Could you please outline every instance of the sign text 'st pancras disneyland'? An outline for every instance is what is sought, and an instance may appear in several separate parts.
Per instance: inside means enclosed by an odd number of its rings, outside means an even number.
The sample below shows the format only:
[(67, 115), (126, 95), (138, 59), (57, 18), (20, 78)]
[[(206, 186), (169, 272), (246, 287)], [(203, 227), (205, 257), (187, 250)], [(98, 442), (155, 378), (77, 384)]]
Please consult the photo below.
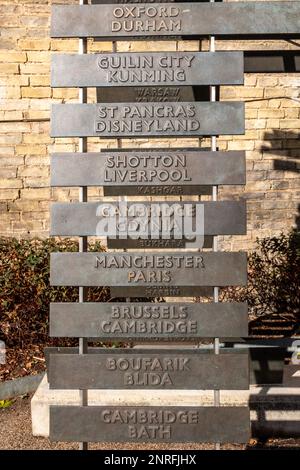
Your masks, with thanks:
[[(80, 390), (81, 406), (52, 406), (50, 410), (50, 436), (52, 440), (77, 441), (86, 449), (88, 442), (175, 442), (246, 443), (251, 436), (249, 406), (220, 406), (220, 390), (245, 390), (249, 388), (249, 360), (247, 351), (220, 347), (219, 338), (237, 338), (248, 336), (247, 304), (219, 302), (219, 287), (246, 285), (247, 281), (247, 258), (244, 252), (218, 252), (218, 235), (246, 235), (246, 206), (244, 201), (218, 201), (218, 185), (245, 185), (245, 153), (240, 151), (223, 152), (217, 148), (217, 135), (244, 134), (244, 102), (218, 102), (216, 90), (220, 85), (243, 85), (244, 59), (242, 52), (215, 51), (215, 38), (296, 37), (300, 35), (300, 2), (181, 2), (159, 3), (93, 1), (91, 5), (82, 0), (79, 5), (53, 7), (51, 34), (53, 38), (79, 38), (79, 54), (55, 54), (52, 59), (52, 87), (79, 87), (79, 103), (52, 105), (51, 137), (79, 137), (79, 152), (53, 154), (51, 162), (51, 186), (80, 187), (80, 197), (78, 203), (53, 203), (51, 217), (51, 234), (57, 236), (80, 236), (80, 253), (53, 253), (51, 259), (51, 283), (55, 286), (79, 286), (79, 303), (52, 303), (50, 315), (50, 335), (56, 337), (79, 337), (79, 350), (51, 350), (48, 372), (50, 388)], [(168, 406), (121, 404), (124, 390), (214, 390), (214, 403), (209, 406), (185, 406), (170, 402)], [(116, 40), (167, 39), (209, 37), (210, 49), (206, 52), (167, 51), (124, 53), (117, 52)], [(150, 148), (121, 148), (121, 138), (206, 137), (211, 141), (206, 148)], [(139, 341), (190, 342), (190, 348), (88, 348), (88, 339), (102, 341)], [(90, 406), (88, 398), (89, 389), (120, 389), (120, 406)], [(108, 286), (113, 299), (127, 297), (125, 302), (87, 303), (86, 289), (93, 286)], [(87, 38), (112, 40), (114, 52), (87, 54)], [(108, 151), (88, 152), (88, 137), (117, 139), (115, 148)], [(107, 237), (108, 252), (88, 252), (88, 236)], [(174, 201), (153, 200), (124, 202), (124, 196), (168, 196), (174, 196)], [(196, 101), (191, 91), (195, 86), (210, 87), (210, 100)], [(104, 199), (88, 201), (87, 186), (103, 187)], [(87, 87), (101, 89), (97, 103), (87, 103)], [(206, 195), (206, 201), (197, 200), (179, 200), (177, 196)], [(213, 339), (213, 349), (196, 347), (204, 339)], [(209, 296), (210, 301), (195, 303), (193, 297)], [(105, 196), (122, 196), (122, 201), (106, 201)], [(134, 297), (145, 298), (145, 302), (133, 302)], [(136, 251), (115, 252), (114, 248)], [(171, 301), (158, 302), (159, 296)], [(138, 100), (136, 96), (153, 98)]]

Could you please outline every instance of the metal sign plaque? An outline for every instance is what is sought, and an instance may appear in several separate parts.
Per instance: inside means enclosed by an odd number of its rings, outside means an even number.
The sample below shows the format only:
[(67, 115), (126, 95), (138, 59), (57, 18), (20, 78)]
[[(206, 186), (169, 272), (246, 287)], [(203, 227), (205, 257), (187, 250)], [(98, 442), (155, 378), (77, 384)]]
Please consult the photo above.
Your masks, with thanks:
[(248, 407), (213, 407), (209, 406), (201, 407), (192, 406), (188, 407), (176, 406), (171, 407), (145, 406), (132, 407), (124, 406), (92, 406), (88, 407), (74, 406), (50, 406), (50, 439), (54, 441), (103, 442), (145, 442), (150, 443), (161, 442), (165, 443), (174, 442), (180, 443), (185, 442), (248, 442), (250, 435), (250, 413)]
[(173, 297), (198, 297), (196, 296), (213, 297), (213, 287), (191, 286), (161, 286), (150, 286), (146, 287), (140, 286), (131, 287), (113, 286), (110, 289), (111, 298), (150, 298)]
[(198, 85), (243, 84), (244, 69), (242, 52), (155, 52), (153, 53), (123, 53), (89, 54), (78, 55), (74, 54), (57, 54), (52, 56), (51, 87), (90, 87), (161, 86)]
[(171, 249), (187, 249), (192, 247), (192, 246), (204, 249), (205, 248), (213, 248), (213, 236), (207, 236), (193, 237), (192, 240), (185, 237), (181, 239), (175, 239), (174, 237), (169, 239), (163, 239), (160, 234), (160, 239), (143, 238), (135, 239), (129, 238), (125, 239), (117, 238), (107, 238), (107, 248), (110, 249)]
[(199, 286), (222, 286), (245, 285), (247, 281), (247, 256), (245, 252), (196, 253), (192, 252), (176, 253), (113, 253), (92, 252), (82, 253), (58, 253), (51, 253), (51, 269), (50, 278), (52, 286), (112, 286), (129, 287), (133, 286), (152, 287), (163, 286), (172, 287), (186, 286), (190, 287)]
[[(288, 354), (286, 348), (276, 347), (271, 347), (259, 346), (262, 340), (258, 340), (257, 346), (253, 347), (248, 344), (242, 348), (240, 347), (235, 347), (234, 350), (239, 351), (246, 349), (248, 351), (250, 372), (250, 384), (262, 385), (269, 384), (283, 384), (283, 371), (285, 367), (289, 367), (284, 364)], [(47, 370), (49, 370), (50, 364), (50, 357), (56, 354), (61, 354), (65, 355), (70, 354), (78, 354), (79, 350), (78, 347), (45, 347), (45, 357)], [(233, 350), (232, 347), (221, 347), (222, 354), (232, 354)], [(211, 344), (206, 347), (201, 346), (201, 350), (208, 353), (214, 350), (213, 344)], [(104, 348), (90, 347), (88, 349), (88, 354), (97, 354), (100, 349)], [(220, 340), (225, 342), (221, 335)], [(292, 379), (296, 382), (297, 378)], [(238, 341), (237, 337), (234, 341)], [(246, 343), (250, 343), (248, 339)]]
[(236, 338), (242, 336), (248, 336), (248, 316), (246, 303), (182, 303), (178, 302), (172, 303), (96, 303), (92, 302), (84, 303), (51, 303), (50, 308), (50, 337), (73, 337), (96, 338), (100, 340), (149, 340), (160, 341), (185, 340), (226, 336)]
[(245, 112), (244, 102), (185, 102), (183, 103), (129, 103), (111, 104), (107, 103), (99, 104), (60, 104), (52, 106), (51, 137), (86, 137), (90, 136), (107, 137), (151, 137), (194, 136), (228, 134), (243, 134), (245, 130), (244, 124)]
[[(179, 231), (177, 238), (181, 240), (188, 239), (185, 235), (188, 220), (193, 224), (192, 230), (195, 236), (214, 235), (242, 235), (246, 233), (246, 205), (245, 200), (237, 201), (198, 202), (190, 201), (156, 201), (150, 202), (140, 201), (116, 202), (112, 201), (102, 202), (70, 203), (52, 203), (51, 208), (51, 227), (50, 232), (52, 236), (96, 236), (106, 237), (109, 229), (115, 229), (115, 238), (123, 235), (124, 241), (130, 238), (146, 240), (151, 237), (156, 240), (176, 238), (176, 227)], [(134, 228), (129, 227), (134, 224)], [(162, 235), (164, 230), (166, 235)]]
[(205, 101), (209, 101), (209, 86), (143, 86), (139, 87), (133, 86), (125, 86), (123, 87), (96, 87), (97, 97), (97, 102), (100, 103), (104, 102), (107, 103), (154, 102), (182, 102)]
[(243, 390), (249, 388), (249, 360), (247, 350), (237, 352), (215, 355), (213, 351), (205, 352), (198, 349), (184, 350), (167, 350), (108, 349), (104, 348), (97, 354), (69, 355), (57, 354), (50, 356), (49, 383), (51, 389), (161, 389), (203, 389), (214, 390), (218, 389), (231, 390)]
[[(210, 91), (209, 86), (203, 86), (198, 86), (126, 86), (117, 88), (115, 87), (97, 87), (97, 103), (106, 102), (169, 102), (196, 101), (210, 101)], [(300, 61), (296, 51), (244, 51), (244, 73), (276, 73), (289, 72), (294, 73), (300, 71)]]
[[(122, 87), (96, 87), (97, 97), (97, 102), (100, 103), (104, 102), (107, 103), (154, 102), (182, 102), (205, 101), (209, 101), (209, 86), (154, 86), (143, 86), (139, 87), (133, 86), (126, 86)], [(200, 97), (204, 99), (199, 99)]]
[(255, 2), (198, 3), (118, 5), (52, 6), (51, 37), (94, 37), (111, 38), (116, 37), (120, 40), (124, 38), (166, 36), (206, 36), (213, 35), (217, 36), (278, 35), (299, 35), (300, 25), (300, 6), (298, 1), (259, 1)]
[(249, 73), (280, 73), (285, 72), (287, 73), (292, 72), (292, 73), (300, 71), (300, 56), (298, 50), (280, 50), (269, 50), (247, 51), (244, 52), (244, 72)]
[(201, 193), (213, 185), (233, 185), (246, 183), (246, 175), (245, 152), (241, 151), (216, 152), (196, 150), (163, 149), (159, 151), (136, 151), (132, 150), (97, 153), (56, 153), (51, 156), (51, 186), (103, 186), (110, 195), (133, 195), (146, 196), (159, 195), (163, 196), (191, 194), (199, 194), (198, 190), (202, 187)]

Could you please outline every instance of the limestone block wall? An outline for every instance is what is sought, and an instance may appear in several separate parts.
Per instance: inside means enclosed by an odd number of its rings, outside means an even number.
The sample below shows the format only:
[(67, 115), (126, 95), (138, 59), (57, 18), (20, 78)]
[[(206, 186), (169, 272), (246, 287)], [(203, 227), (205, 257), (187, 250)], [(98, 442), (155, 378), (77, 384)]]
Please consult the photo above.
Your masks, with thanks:
[[(78, 0), (0, 0), (0, 210), (0, 235), (20, 237), (47, 237), (49, 233), (49, 201), (77, 201), (78, 189), (49, 189), (49, 154), (54, 151), (75, 151), (78, 147), (78, 139), (51, 139), (49, 135), (51, 102), (77, 102), (79, 92), (75, 89), (50, 89), (50, 54), (58, 52), (78, 52), (78, 40), (50, 40), (49, 33), (51, 4), (77, 4)], [(218, 141), (220, 149), (234, 150), (243, 149), (247, 151), (247, 187), (230, 187), (220, 189), (220, 199), (246, 197), (248, 202), (248, 236), (227, 238), (222, 244), (225, 249), (252, 249), (256, 238), (277, 234), (299, 224), (300, 191), (299, 176), (300, 79), (299, 74), (245, 74), (245, 86), (221, 88), (221, 100), (241, 100), (246, 102), (246, 135), (221, 137)], [(208, 41), (155, 41), (117, 42), (117, 51), (194, 51), (208, 49)], [(216, 50), (299, 49), (300, 41), (216, 41)], [(208, 142), (195, 139), (141, 139), (133, 141), (136, 147), (153, 147), (204, 146)], [(116, 140), (89, 139), (89, 151), (95, 151), (101, 148), (116, 147)], [(112, 43), (89, 40), (88, 52), (112, 51)], [(90, 199), (96, 199), (103, 194), (100, 188), (88, 191)], [(95, 88), (89, 91), (89, 101), (96, 102)], [(134, 145), (132, 141), (123, 139), (122, 146), (127, 147)]]

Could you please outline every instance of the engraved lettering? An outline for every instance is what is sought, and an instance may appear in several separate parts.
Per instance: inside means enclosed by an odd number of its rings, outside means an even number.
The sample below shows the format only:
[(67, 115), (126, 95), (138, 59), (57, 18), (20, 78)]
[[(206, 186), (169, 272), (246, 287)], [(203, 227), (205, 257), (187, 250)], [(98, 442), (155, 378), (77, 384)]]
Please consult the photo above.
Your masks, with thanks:
[(112, 254), (107, 254), (105, 255), (97, 255), (95, 258), (95, 268), (140, 268), (144, 269), (149, 268), (173, 268), (177, 269), (196, 268), (203, 269), (205, 266), (203, 256), (199, 255), (187, 255), (185, 256), (180, 254), (176, 255), (166, 255), (158, 256), (147, 254), (140, 255), (120, 254), (116, 255)]
[(144, 356), (140, 357), (134, 356), (122, 356), (115, 355), (106, 358), (105, 364), (106, 370), (119, 376), (120, 372), (123, 379), (123, 384), (127, 387), (146, 387), (144, 386), (157, 387), (174, 386), (179, 373), (190, 373), (192, 369), (191, 361), (190, 357), (185, 357), (184, 355), (158, 356)]
[(120, 107), (114, 106), (99, 106), (95, 123), (95, 131), (100, 134), (104, 132), (125, 134), (133, 132), (140, 134), (154, 133), (161, 132), (165, 133), (172, 132), (197, 132), (200, 128), (200, 122), (196, 117), (196, 112), (195, 105), (191, 104), (181, 104), (170, 106), (155, 104), (146, 104), (141, 106), (129, 105)]
[[(97, 60), (97, 66), (99, 70), (106, 71), (106, 83), (144, 84), (149, 85), (159, 83), (185, 82), (187, 79), (186, 70), (191, 68), (195, 57), (193, 54), (187, 55), (147, 55), (137, 54), (131, 55), (127, 54), (121, 55), (108, 55), (101, 55)], [(159, 88), (153, 87), (154, 88), (138, 89), (138, 96), (137, 101), (151, 101), (150, 97), (153, 99), (161, 101), (169, 101), (173, 97), (178, 99), (180, 93), (180, 89)]]
[(181, 9), (176, 7), (166, 7), (125, 6), (121, 7), (117, 7), (113, 9), (113, 16), (114, 18), (111, 23), (111, 31), (114, 32), (160, 32), (180, 32), (182, 28)]

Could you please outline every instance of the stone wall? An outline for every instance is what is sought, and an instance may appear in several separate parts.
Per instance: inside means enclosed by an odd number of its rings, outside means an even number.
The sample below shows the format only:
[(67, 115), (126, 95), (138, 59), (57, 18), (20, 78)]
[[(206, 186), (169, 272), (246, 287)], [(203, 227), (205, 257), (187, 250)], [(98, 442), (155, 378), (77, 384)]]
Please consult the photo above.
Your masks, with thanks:
[[(49, 29), (51, 4), (77, 4), (78, 0), (0, 0), (0, 170), (0, 235), (22, 237), (49, 236), (49, 201), (77, 201), (78, 189), (49, 189), (49, 154), (53, 151), (74, 151), (79, 147), (76, 139), (50, 139), (49, 134), (50, 102), (75, 102), (78, 98), (78, 89), (50, 89), (50, 54), (61, 51), (78, 52), (78, 40), (49, 40)], [(247, 151), (247, 187), (231, 187), (220, 190), (220, 197), (224, 199), (246, 197), (248, 202), (248, 237), (227, 237), (222, 246), (229, 249), (252, 249), (256, 239), (286, 231), (299, 221), (299, 162), (300, 141), (299, 136), (300, 118), (299, 114), (300, 104), (299, 90), (300, 78), (297, 74), (246, 74), (244, 87), (221, 87), (221, 100), (242, 100), (246, 102), (246, 132), (244, 136), (223, 137), (218, 140), (219, 148), (228, 150), (243, 149)], [(184, 41), (118, 42), (117, 51), (207, 50), (209, 44), (205, 41)], [(298, 49), (300, 40), (292, 41), (262, 41), (216, 42), (217, 49)], [(135, 146), (145, 147), (198, 146), (200, 142), (196, 139), (149, 140), (140, 139), (133, 142)], [(116, 147), (116, 140), (89, 139), (89, 150), (94, 151), (108, 147)], [(112, 42), (95, 42), (90, 40), (88, 46), (89, 52), (112, 50)], [(99, 198), (101, 191), (93, 189), (88, 193), (91, 199)], [(95, 90), (89, 90), (89, 101), (94, 102), (96, 98)], [(132, 142), (127, 139), (121, 142), (124, 147), (132, 146)], [(204, 140), (199, 145), (206, 145)]]

